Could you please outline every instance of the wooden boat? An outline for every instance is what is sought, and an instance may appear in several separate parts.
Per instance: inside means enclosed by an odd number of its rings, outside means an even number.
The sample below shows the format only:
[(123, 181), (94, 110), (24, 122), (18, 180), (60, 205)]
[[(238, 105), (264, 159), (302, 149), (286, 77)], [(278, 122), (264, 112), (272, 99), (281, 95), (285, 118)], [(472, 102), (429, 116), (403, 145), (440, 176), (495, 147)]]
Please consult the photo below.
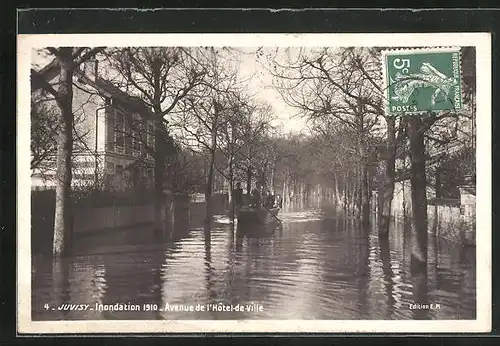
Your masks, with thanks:
[(248, 206), (244, 206), (238, 210), (238, 224), (265, 224), (278, 221), (277, 216), (281, 208), (277, 207), (268, 209), (263, 207), (257, 208)]

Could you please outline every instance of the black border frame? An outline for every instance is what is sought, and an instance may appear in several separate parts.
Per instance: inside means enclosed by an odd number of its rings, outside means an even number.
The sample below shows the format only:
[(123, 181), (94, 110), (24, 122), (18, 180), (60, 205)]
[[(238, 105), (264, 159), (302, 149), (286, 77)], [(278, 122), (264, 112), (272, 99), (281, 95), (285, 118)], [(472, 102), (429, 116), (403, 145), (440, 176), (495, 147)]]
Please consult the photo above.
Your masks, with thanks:
[[(0, 161), (4, 169), (0, 170), (1, 191), (0, 198), (0, 237), (0, 251), (2, 258), (0, 265), (1, 283), (0, 306), (2, 310), (0, 324), (0, 342), (6, 337), (12, 342), (17, 333), (16, 318), (16, 208), (22, 213), (22, 207), (10, 202), (10, 195), (16, 200), (16, 107), (15, 98), (16, 68), (14, 63), (16, 59), (15, 33), (144, 33), (167, 32), (256, 33), (372, 32), (492, 32), (492, 74), (493, 86), (492, 90), (493, 114), (498, 114), (500, 100), (495, 98), (497, 90), (499, 59), (495, 59), (499, 48), (500, 11), (495, 10), (455, 9), (423, 9), (419, 10), (399, 9), (307, 9), (303, 10), (237, 9), (206, 9), (162, 9), (152, 10), (80, 9), (62, 10), (54, 9), (32, 10), (26, 9), (16, 13), (13, 20), (18, 25), (2, 31), (0, 46), (0, 99), (3, 105), (0, 117)], [(431, 334), (413, 334), (411, 338), (406, 334), (359, 334), (352, 338), (353, 334), (282, 334), (260, 333), (256, 334), (236, 333), (232, 334), (216, 334), (216, 336), (293, 336), (315, 336), (311, 341), (320, 341), (316, 337), (335, 336), (330, 342), (340, 341), (350, 344), (359, 340), (371, 344), (386, 344), (388, 337), (419, 343), (421, 336), (430, 336)], [(473, 339), (481, 339), (481, 344), (487, 343), (485, 336), (498, 334), (500, 330), (500, 317), (496, 307), (499, 301), (498, 265), (492, 260), (493, 278), (492, 282), (493, 304), (492, 333), (459, 335), (450, 333), (444, 334), (432, 334), (438, 337), (425, 342), (440, 344), (448, 342), (459, 345), (469, 345)], [(493, 183), (493, 225), (492, 230), (494, 255), (498, 252), (499, 237), (495, 232), (496, 189)], [(107, 343), (115, 341), (98, 334), (80, 334), (75, 342), (81, 342), (80, 337), (96, 337)], [(36, 334), (19, 334), (16, 341), (25, 342)], [(207, 334), (153, 334), (161, 336), (207, 336)], [(43, 334), (43, 338), (67, 339), (68, 335)], [(496, 133), (496, 123), (494, 115), (492, 119), (493, 141)], [(493, 143), (493, 165), (498, 154)], [(138, 342), (151, 338), (140, 336)], [(189, 341), (184, 338), (176, 338), (178, 342)], [(279, 341), (289, 342), (290, 338), (284, 338)], [(132, 334), (119, 334), (119, 336), (135, 336)], [(2, 26), (13, 21), (3, 22)], [(494, 164), (492, 180), (495, 172)]]

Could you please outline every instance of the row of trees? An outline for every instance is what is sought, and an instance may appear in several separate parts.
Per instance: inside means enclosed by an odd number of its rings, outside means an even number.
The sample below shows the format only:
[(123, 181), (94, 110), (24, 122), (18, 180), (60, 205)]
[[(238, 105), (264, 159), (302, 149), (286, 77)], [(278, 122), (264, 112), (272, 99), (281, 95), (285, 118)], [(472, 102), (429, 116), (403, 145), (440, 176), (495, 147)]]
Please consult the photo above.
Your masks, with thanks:
[[(54, 60), (45, 68), (38, 71), (32, 70), (32, 80), (35, 85), (54, 97), (57, 103), (57, 111), (47, 111), (39, 101), (31, 109), (37, 111), (41, 129), (56, 135), (51, 148), (57, 151), (56, 221), (54, 228), (54, 254), (62, 254), (71, 231), (70, 211), (67, 206), (71, 184), (71, 157), (79, 137), (74, 130), (75, 114), (72, 102), (73, 75), (82, 63), (96, 58), (99, 62), (98, 76), (129, 96), (147, 109), (154, 126), (154, 134), (141, 127), (143, 121), (129, 116), (127, 136), (140, 143), (153, 160), (156, 228), (163, 228), (164, 186), (185, 192), (194, 186), (202, 188), (207, 201), (212, 200), (214, 176), (222, 176), (228, 191), (233, 191), (235, 181), (244, 182), (248, 193), (254, 180), (273, 190), (279, 191), (287, 198), (307, 195), (313, 186), (321, 185), (334, 192), (336, 202), (355, 214), (366, 224), (369, 218), (371, 190), (379, 190), (379, 233), (387, 237), (395, 182), (405, 177), (408, 172), (396, 170), (396, 161), (408, 155), (411, 159), (411, 172), (414, 232), (414, 262), (419, 265), (426, 261), (427, 205), (426, 190), (429, 168), (426, 162), (430, 148), (440, 148), (458, 137), (459, 123), (472, 114), (441, 113), (415, 117), (391, 117), (386, 114), (383, 107), (384, 95), (380, 73), (380, 48), (342, 48), (256, 50), (256, 58), (273, 77), (274, 86), (286, 103), (296, 109), (309, 121), (311, 132), (309, 136), (280, 134), (271, 124), (273, 120), (272, 108), (249, 94), (249, 80), (240, 74), (240, 52), (230, 48), (128, 47), (121, 48), (46, 48)], [(467, 105), (473, 110), (474, 82), (465, 85)], [(43, 159), (42, 142), (53, 136), (45, 135), (31, 149)], [(55, 85), (45, 72), (55, 65), (60, 73)], [(206, 224), (209, 225), (213, 212), (211, 203), (206, 203)], [(155, 139), (152, 143), (149, 139), (152, 134)]]
[[(32, 69), (32, 120), (35, 125), (32, 129), (32, 167), (39, 167), (44, 160), (56, 158), (56, 202), (53, 253), (60, 256), (71, 249), (71, 212), (70, 205), (73, 157), (79, 136), (75, 137), (75, 107), (73, 103), (73, 89), (78, 86), (75, 80), (92, 80), (92, 76), (126, 94), (141, 108), (147, 110), (147, 119), (154, 123), (153, 130), (144, 126), (144, 118), (135, 118), (131, 112), (125, 112), (126, 127), (114, 126), (132, 141), (139, 143), (145, 154), (137, 160), (145, 159), (148, 154), (153, 159), (154, 179), (155, 221), (157, 229), (163, 229), (165, 222), (165, 188), (187, 191), (195, 185), (203, 185), (206, 199), (206, 222), (208, 226), (213, 213), (211, 203), (214, 177), (216, 173), (224, 176), (231, 192), (235, 180), (245, 171), (248, 186), (258, 170), (259, 148), (271, 130), (272, 112), (269, 106), (257, 101), (246, 92), (247, 80), (239, 75), (238, 61), (232, 49), (163, 47), (91, 48), (48, 48), (44, 50), (53, 61), (40, 70)], [(55, 101), (55, 107), (50, 108), (45, 101)], [(99, 61), (99, 67), (93, 68), (95, 60)], [(55, 69), (58, 76), (51, 75)], [(80, 70), (86, 71), (85, 75), (81, 75)], [(186, 181), (186, 173), (191, 179)], [(155, 141), (150, 140), (152, 134)]]
[[(380, 72), (381, 48), (321, 48), (315, 49), (293, 48), (270, 50), (258, 49), (257, 57), (273, 76), (275, 86), (287, 104), (298, 110), (300, 114), (311, 122), (315, 139), (324, 145), (314, 145), (329, 164), (324, 173), (329, 174), (337, 189), (337, 199), (343, 199), (343, 204), (353, 206), (363, 224), (368, 224), (370, 205), (370, 191), (374, 188), (378, 190), (379, 203), (378, 227), (380, 236), (387, 237), (395, 182), (405, 179), (406, 173), (396, 171), (396, 160), (410, 156), (410, 170), (412, 210), (412, 262), (415, 268), (424, 268), (427, 261), (427, 206), (428, 166), (426, 162), (432, 150), (443, 151), (447, 144), (461, 137), (456, 131), (473, 117), (475, 85), (474, 79), (464, 78), (465, 101), (468, 109), (462, 113), (450, 112), (429, 113), (421, 116), (389, 116), (384, 109), (384, 93)], [(464, 69), (473, 70), (475, 53), (468, 48), (462, 48), (462, 55), (469, 58), (463, 61)], [(464, 134), (467, 139), (475, 135), (471, 131)]]

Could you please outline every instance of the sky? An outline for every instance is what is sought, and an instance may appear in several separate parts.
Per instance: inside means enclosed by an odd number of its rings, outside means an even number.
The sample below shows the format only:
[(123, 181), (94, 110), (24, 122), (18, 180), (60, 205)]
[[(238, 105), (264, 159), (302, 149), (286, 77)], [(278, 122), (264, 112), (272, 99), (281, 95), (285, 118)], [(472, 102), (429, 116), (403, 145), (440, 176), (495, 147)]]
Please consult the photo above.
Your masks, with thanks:
[(253, 76), (250, 82), (250, 92), (258, 99), (271, 105), (278, 119), (272, 124), (278, 126), (282, 125), (284, 132), (304, 132), (306, 125), (305, 120), (300, 117), (296, 116), (297, 110), (287, 105), (283, 100), (281, 96), (274, 88), (272, 84), (272, 76), (255, 57), (256, 48), (239, 48), (243, 53), (241, 55), (240, 76), (249, 78)]
[[(250, 47), (248, 48), (238, 48), (240, 61), (239, 71), (241, 78), (245, 80), (250, 79), (249, 84), (249, 93), (253, 95), (258, 100), (266, 103), (272, 106), (276, 119), (271, 123), (276, 127), (281, 128), (284, 133), (294, 132), (296, 133), (306, 131), (306, 123), (303, 118), (296, 116), (297, 110), (287, 105), (283, 100), (280, 94), (273, 88), (271, 75), (256, 58), (255, 52), (258, 47)], [(38, 70), (47, 64), (52, 60), (52, 56), (40, 51), (33, 50), (32, 59), (32, 64), (34, 68)]]

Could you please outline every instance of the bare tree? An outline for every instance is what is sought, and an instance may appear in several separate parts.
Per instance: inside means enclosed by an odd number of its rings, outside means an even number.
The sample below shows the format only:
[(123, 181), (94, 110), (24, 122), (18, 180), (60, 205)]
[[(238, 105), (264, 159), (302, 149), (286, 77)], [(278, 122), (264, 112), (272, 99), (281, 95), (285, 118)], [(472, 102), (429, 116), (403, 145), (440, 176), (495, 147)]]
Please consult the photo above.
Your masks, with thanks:
[(352, 179), (356, 174), (358, 168), (357, 147), (358, 143), (355, 132), (345, 125), (339, 124), (335, 121), (322, 121), (312, 124), (313, 141), (317, 150), (312, 154), (315, 159), (315, 165), (322, 173), (326, 177), (333, 181), (336, 203), (342, 206), (348, 212), (352, 211), (353, 204), (356, 204), (356, 193), (359, 189), (358, 187), (359, 181)]
[(32, 95), (31, 104), (31, 160), (30, 165), (32, 170), (42, 170), (48, 161), (52, 158), (54, 158), (57, 150), (57, 145), (56, 136), (58, 132), (57, 111), (41, 98), (34, 95)]
[(246, 189), (248, 194), (250, 193), (253, 175), (262, 185), (266, 185), (265, 177), (267, 162), (266, 154), (270, 148), (269, 133), (272, 129), (271, 122), (273, 118), (272, 109), (269, 105), (254, 102), (248, 105), (243, 113), (239, 121), (238, 136), (240, 144), (234, 148), (235, 159), (237, 167), (244, 171), (246, 182)]
[[(40, 71), (31, 70), (32, 85), (42, 89), (54, 96), (60, 112), (58, 120), (59, 127), (57, 135), (56, 185), (56, 200), (53, 251), (54, 255), (61, 255), (70, 250), (72, 226), (72, 219), (70, 205), (71, 182), (72, 178), (71, 163), (73, 148), (73, 129), (74, 117), (72, 105), (73, 97), (73, 73), (79, 65), (93, 57), (105, 48), (68, 47), (54, 48), (48, 46), (47, 51), (54, 56), (54, 60), (45, 68)], [(57, 68), (58, 78), (55, 88), (48, 77), (49, 72), (53, 67)]]
[[(432, 155), (429, 150), (451, 141), (459, 141), (462, 136), (458, 134), (458, 128), (462, 128), (464, 124), (460, 125), (461, 121), (465, 119), (467, 124), (474, 116), (475, 102), (473, 97), (468, 97), (474, 94), (475, 85), (473, 77), (471, 83), (463, 83), (462, 87), (466, 90), (465, 104), (467, 109), (435, 112), (428, 112), (418, 117), (410, 116), (404, 116), (410, 151), (411, 169), (411, 182), (412, 220), (412, 249), (411, 266), (413, 272), (425, 272), (427, 268), (427, 239), (428, 226), (427, 203), (427, 189), (428, 185), (427, 172), (427, 161)], [(472, 59), (464, 62), (468, 69), (473, 70), (470, 65), (474, 63)], [(465, 136), (466, 142), (470, 141), (469, 136)], [(462, 48), (462, 52), (466, 52), (469, 48)]]
[(358, 140), (356, 154), (359, 158), (357, 178), (359, 182), (359, 196), (360, 216), (363, 222), (367, 224), (369, 217), (369, 207), (370, 195), (368, 189), (368, 158), (366, 138), (368, 134), (380, 128), (380, 116), (382, 112), (380, 96), (374, 89), (370, 80), (357, 66), (358, 60), (352, 56), (352, 49), (338, 49), (322, 48), (308, 52), (302, 49), (285, 51), (288, 57), (283, 63), (275, 56), (271, 58), (269, 69), (275, 78), (275, 86), (282, 96), (286, 103), (298, 109), (303, 116), (318, 121), (324, 119), (328, 120), (333, 119), (349, 127), (355, 132)]
[(199, 59), (207, 70), (204, 82), (195, 89), (193, 94), (181, 101), (183, 111), (178, 114), (177, 125), (180, 129), (187, 144), (195, 144), (202, 150), (208, 152), (208, 159), (205, 188), (206, 210), (205, 221), (206, 229), (209, 230), (213, 212), (212, 207), (212, 197), (214, 177), (216, 169), (216, 155), (224, 138), (224, 131), (233, 117), (239, 93), (239, 80), (236, 67), (231, 67), (231, 62), (222, 50), (217, 50), (213, 48), (201, 49), (197, 52)]
[(165, 183), (165, 173), (167, 157), (174, 153), (171, 137), (168, 130), (169, 118), (177, 111), (179, 102), (188, 96), (192, 90), (201, 84), (206, 73), (206, 68), (196, 58), (191, 49), (171, 47), (129, 47), (110, 50), (107, 54), (108, 62), (117, 75), (112, 78), (111, 82), (129, 94), (137, 95), (151, 112), (154, 123), (154, 144), (147, 140), (147, 131), (137, 131), (136, 135), (146, 147), (152, 144), (153, 148), (145, 149), (152, 153), (154, 158), (155, 222), (157, 229), (163, 229), (162, 211), (163, 203), (163, 191)]

